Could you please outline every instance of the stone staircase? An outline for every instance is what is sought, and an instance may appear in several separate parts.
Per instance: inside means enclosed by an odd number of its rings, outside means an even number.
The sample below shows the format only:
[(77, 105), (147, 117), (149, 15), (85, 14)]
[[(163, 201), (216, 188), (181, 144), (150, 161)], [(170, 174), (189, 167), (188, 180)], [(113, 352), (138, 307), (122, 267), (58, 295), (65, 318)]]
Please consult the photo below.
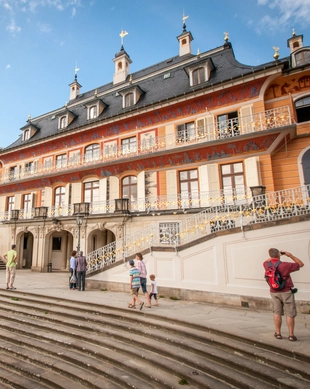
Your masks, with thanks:
[(112, 389), (126, 388), (149, 389), (180, 388), (184, 386), (189, 389), (267, 389), (271, 388), (298, 389), (310, 388), (310, 357), (283, 350), (268, 344), (256, 344), (255, 339), (251, 340), (201, 326), (158, 316), (149, 315), (144, 311), (123, 309), (72, 300), (0, 290), (0, 321), (1, 331), (0, 354), (0, 388), (21, 389), (43, 389), (47, 388), (64, 389), (79, 388)]
[(0, 256), (0, 270), (5, 270), (6, 268), (6, 263)]

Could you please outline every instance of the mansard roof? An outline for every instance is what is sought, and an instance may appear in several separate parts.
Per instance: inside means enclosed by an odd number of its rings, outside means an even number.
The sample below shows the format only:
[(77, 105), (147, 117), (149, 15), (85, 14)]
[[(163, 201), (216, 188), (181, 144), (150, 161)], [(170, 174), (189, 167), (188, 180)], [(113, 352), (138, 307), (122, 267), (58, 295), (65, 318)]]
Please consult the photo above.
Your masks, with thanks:
[[(59, 133), (56, 117), (65, 109), (62, 107), (53, 111), (32, 119), (32, 123), (40, 129), (27, 143), (27, 145), (61, 134), (69, 133), (73, 130), (78, 130), (92, 123), (99, 123), (107, 119), (112, 119), (116, 116), (118, 121), (122, 115), (132, 112), (139, 112), (139, 109), (148, 107), (164, 101), (172, 101), (181, 96), (194, 94), (198, 91), (207, 91), (217, 85), (277, 66), (287, 67), (289, 58), (283, 59), (256, 66), (250, 66), (239, 63), (235, 58), (231, 44), (227, 42), (222, 46), (199, 55), (186, 54), (186, 55), (173, 57), (136, 72), (128, 76), (126, 81), (116, 85), (112, 82), (85, 93), (80, 94), (68, 103), (68, 109), (76, 116), (74, 121)], [(214, 66), (208, 81), (195, 86), (190, 85), (188, 72), (186, 70), (189, 66), (192, 67), (196, 62), (198, 67), (202, 60), (211, 60)], [(135, 105), (127, 108), (123, 108), (121, 91), (132, 86), (139, 87), (144, 93)], [(87, 120), (87, 105), (94, 97), (95, 92), (106, 106), (103, 112), (95, 119)], [(21, 138), (1, 151), (2, 153), (24, 145)]]

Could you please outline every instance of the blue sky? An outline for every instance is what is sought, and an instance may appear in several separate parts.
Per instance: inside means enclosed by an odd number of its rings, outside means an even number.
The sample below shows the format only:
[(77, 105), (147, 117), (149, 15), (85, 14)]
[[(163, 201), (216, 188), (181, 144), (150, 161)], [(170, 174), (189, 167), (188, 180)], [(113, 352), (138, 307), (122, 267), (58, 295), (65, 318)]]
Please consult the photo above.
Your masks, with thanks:
[(6, 147), (16, 140), (21, 133), (20, 128), (26, 124), (28, 114), (33, 118), (61, 107), (69, 100), (69, 85), (74, 79), (74, 71), (77, 63), (79, 69), (78, 80), (82, 87), (82, 93), (112, 81), (114, 70), (113, 58), (120, 49), (121, 43), (120, 33), (123, 29), (129, 33), (124, 39), (124, 47), (132, 60), (131, 73), (178, 54), (178, 42), (176, 37), (182, 33), (182, 13), (190, 17), (186, 20), (187, 30), (193, 34), (192, 50), (195, 54), (199, 48), (200, 53), (224, 44), (224, 32), (228, 32), (237, 60), (248, 65), (256, 65), (273, 60), (273, 46), (280, 47), (280, 57), (288, 56), (287, 39), (291, 37), (293, 27), (297, 34), (304, 34), (304, 46), (310, 46), (310, 0), (150, 0), (0, 0), (0, 103), (2, 118), (0, 125), (1, 136), (0, 147)]

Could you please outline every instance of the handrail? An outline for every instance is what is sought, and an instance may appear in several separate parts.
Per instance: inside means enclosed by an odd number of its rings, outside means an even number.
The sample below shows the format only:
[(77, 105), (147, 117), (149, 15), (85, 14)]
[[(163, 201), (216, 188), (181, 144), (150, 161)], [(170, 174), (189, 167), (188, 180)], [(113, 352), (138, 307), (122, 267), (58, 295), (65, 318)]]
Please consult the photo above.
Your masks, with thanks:
[(242, 232), (245, 225), (277, 220), (301, 215), (310, 214), (310, 185), (305, 185), (297, 188), (278, 191), (260, 195), (254, 196), (250, 202), (225, 204), (212, 206), (179, 222), (167, 223), (154, 223), (132, 234), (120, 239), (92, 252), (87, 255), (87, 272), (90, 273), (116, 261), (123, 260), (139, 251), (149, 249), (153, 246), (157, 246), (174, 247), (176, 251), (178, 246), (195, 240), (199, 238), (218, 231), (239, 227)]
[(89, 166), (93, 166), (97, 164), (108, 163), (129, 159), (136, 156), (149, 155), (159, 151), (163, 151), (188, 145), (199, 144), (206, 142), (228, 138), (235, 138), (242, 135), (269, 130), (294, 124), (290, 114), (290, 107), (284, 106), (259, 113), (247, 116), (240, 117), (206, 125), (197, 125), (190, 129), (180, 130), (175, 133), (159, 137), (150, 137), (150, 139), (137, 142), (131, 145), (114, 145), (104, 144), (104, 151), (95, 150), (93, 153), (82, 156), (75, 156), (65, 161), (49, 161), (43, 164), (35, 162), (32, 167), (13, 166), (4, 174), (0, 178), (0, 183), (8, 183), (34, 177), (61, 172), (68, 172), (78, 168)]

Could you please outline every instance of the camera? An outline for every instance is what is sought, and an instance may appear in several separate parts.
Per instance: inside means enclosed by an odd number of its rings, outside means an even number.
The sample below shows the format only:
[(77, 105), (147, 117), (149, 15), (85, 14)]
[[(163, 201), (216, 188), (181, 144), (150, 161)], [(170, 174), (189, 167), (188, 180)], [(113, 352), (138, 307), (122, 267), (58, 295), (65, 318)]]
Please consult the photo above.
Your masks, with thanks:
[(291, 288), (292, 293), (294, 294), (298, 292), (298, 289), (296, 288)]
[(280, 251), (281, 256), (282, 255), (285, 255), (285, 252), (284, 251)]

